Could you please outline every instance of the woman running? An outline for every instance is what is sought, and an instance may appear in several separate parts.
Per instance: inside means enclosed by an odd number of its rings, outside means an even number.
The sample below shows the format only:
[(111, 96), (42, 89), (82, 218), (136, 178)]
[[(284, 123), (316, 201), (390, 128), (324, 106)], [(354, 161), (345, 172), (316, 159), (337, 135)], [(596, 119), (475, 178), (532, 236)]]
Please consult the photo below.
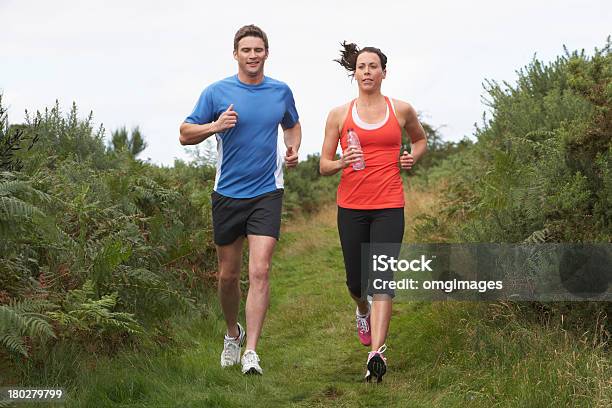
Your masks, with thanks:
[[(337, 193), (338, 214), (337, 219), (346, 272), (346, 282), (351, 296), (357, 304), (356, 317), (358, 337), (362, 345), (372, 346), (367, 358), (366, 382), (375, 376), (379, 383), (386, 371), (385, 342), (391, 317), (393, 292), (386, 290), (374, 290), (372, 285), (367, 285), (368, 275), (362, 280), (362, 259), (365, 266), (370, 264), (371, 254), (362, 254), (361, 247), (362, 243), (386, 243), (401, 244), (404, 231), (404, 196), (400, 168), (410, 170), (425, 152), (427, 144), (425, 133), (417, 117), (415, 109), (408, 103), (385, 96), (381, 93), (381, 85), (386, 76), (387, 58), (380, 49), (373, 47), (358, 48), (355, 44), (343, 42), (340, 59), (336, 60), (357, 82), (359, 94), (357, 98), (330, 111), (327, 119), (320, 163), (321, 175), (332, 175), (342, 170), (341, 179)], [(411, 139), (411, 153), (405, 151), (400, 155), (403, 128)], [(352, 137), (356, 133), (360, 142), (360, 148), (349, 142), (349, 132)], [(339, 160), (334, 159), (339, 141), (343, 153)], [(371, 295), (372, 303), (368, 301), (366, 294)], [(364, 269), (364, 273), (369, 274), (369, 269)]]

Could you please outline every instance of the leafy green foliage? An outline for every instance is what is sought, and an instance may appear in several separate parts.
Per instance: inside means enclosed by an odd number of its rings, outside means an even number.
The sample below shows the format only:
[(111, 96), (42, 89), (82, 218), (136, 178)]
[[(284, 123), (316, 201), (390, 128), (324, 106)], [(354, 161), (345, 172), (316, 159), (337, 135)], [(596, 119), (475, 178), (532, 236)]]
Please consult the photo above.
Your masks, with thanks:
[(466, 242), (515, 242), (539, 240), (562, 242), (610, 242), (612, 211), (611, 205), (610, 156), (612, 149), (612, 59), (609, 40), (606, 46), (589, 57), (583, 52), (568, 52), (547, 65), (535, 59), (530, 65), (518, 71), (517, 85), (488, 81), (486, 87), (491, 118), (476, 130), (477, 143), (445, 161), (431, 172), (431, 181), (445, 181), (445, 209), (438, 224), (453, 225), (452, 240)]
[(103, 141), (104, 135), (104, 129), (101, 125), (97, 130), (93, 130), (93, 112), (89, 114), (84, 120), (79, 119), (77, 107), (74, 103), (69, 113), (64, 115), (60, 108), (58, 100), (51, 109), (47, 108), (42, 112), (38, 111), (34, 114), (27, 112), (25, 124), (20, 126), (24, 133), (24, 138), (35, 139), (36, 143), (28, 150), (22, 149), (17, 153), (17, 157), (24, 162), (23, 171), (28, 174), (32, 174), (43, 168), (53, 168), (64, 160), (69, 159), (79, 162), (88, 160), (93, 169), (106, 168), (111, 166)]
[(22, 162), (16, 157), (16, 153), (26, 145), (28, 151), (38, 141), (36, 136), (29, 138), (25, 136), (23, 126), (9, 126), (8, 117), (6, 110), (2, 105), (2, 94), (0, 94), (0, 171), (17, 171), (22, 169)]
[[(410, 172), (413, 176), (418, 176), (418, 183), (425, 184), (428, 182), (429, 169), (437, 165), (450, 156), (454, 154), (462, 151), (471, 146), (472, 142), (466, 138), (458, 142), (445, 141), (439, 130), (428, 123), (420, 119), (421, 124), (425, 132), (427, 139), (427, 152), (419, 161), (417, 166)], [(405, 129), (402, 129), (402, 152), (407, 149), (409, 152), (410, 139)], [(402, 175), (410, 174), (402, 171)]]
[[(86, 344), (91, 351), (117, 350), (123, 343), (144, 344), (168, 341), (168, 321), (178, 313), (201, 312), (205, 306), (203, 287), (212, 283), (216, 269), (215, 247), (211, 240), (210, 194), (214, 178), (214, 168), (178, 162), (174, 168), (161, 168), (136, 160), (134, 156), (146, 146), (139, 132), (132, 132), (126, 155), (105, 147), (102, 127), (94, 131), (91, 114), (83, 120), (78, 118), (76, 106), (65, 116), (56, 106), (28, 117), (24, 125), (10, 126), (2, 109), (0, 143), (3, 165), (0, 176), (0, 304), (2, 311), (0, 358), (20, 355), (34, 362), (48, 350), (44, 340), (56, 336), (51, 348), (71, 343)], [(41, 300), (50, 307), (36, 315), (24, 315), (13, 306)], [(19, 360), (11, 359), (15, 368), (20, 366)]]
[(299, 163), (297, 167), (285, 170), (284, 176), (285, 180), (284, 213), (288, 216), (295, 216), (301, 213), (309, 214), (315, 212), (320, 209), (322, 205), (333, 202), (339, 181), (339, 174), (331, 177), (325, 177), (320, 175), (319, 170), (319, 164), (320, 158), (318, 154), (308, 155), (306, 160)]
[(147, 146), (141, 133), (139, 127), (135, 127), (129, 136), (126, 127), (123, 127), (112, 132), (111, 136), (110, 147), (116, 152), (125, 152), (132, 157), (138, 156)]
[[(416, 231), (425, 239), (442, 236), (450, 242), (516, 242), (538, 243), (551, 242), (612, 242), (612, 66), (611, 43), (609, 37), (606, 46), (589, 57), (583, 52), (569, 52), (548, 64), (535, 60), (519, 72), (516, 84), (488, 81), (486, 87), (490, 118), (476, 131), (477, 142), (440, 163), (430, 170), (429, 183), (441, 185), (443, 190), (442, 210), (417, 224)], [(521, 319), (532, 319), (544, 324), (553, 319), (559, 319), (576, 333), (597, 333), (592, 344), (605, 345), (611, 336), (606, 303), (582, 302), (546, 304), (532, 302), (525, 305), (512, 304), (513, 308), (529, 310), (521, 315)]]
[(11, 301), (5, 305), (0, 304), (0, 344), (8, 353), (19, 354), (28, 357), (28, 347), (24, 338), (26, 337), (37, 337), (41, 339), (47, 339), (55, 336), (52, 328), (43, 312), (54, 306), (49, 302), (37, 299), (26, 299), (19, 301)]
[(62, 310), (48, 313), (49, 317), (55, 320), (68, 329), (63, 335), (73, 334), (69, 332), (83, 332), (79, 334), (102, 336), (114, 332), (125, 332), (131, 334), (139, 334), (144, 330), (131, 313), (111, 311), (117, 306), (118, 296), (117, 292), (105, 295), (98, 298), (95, 292), (93, 283), (87, 280), (80, 289), (71, 290), (67, 295), (62, 305)]

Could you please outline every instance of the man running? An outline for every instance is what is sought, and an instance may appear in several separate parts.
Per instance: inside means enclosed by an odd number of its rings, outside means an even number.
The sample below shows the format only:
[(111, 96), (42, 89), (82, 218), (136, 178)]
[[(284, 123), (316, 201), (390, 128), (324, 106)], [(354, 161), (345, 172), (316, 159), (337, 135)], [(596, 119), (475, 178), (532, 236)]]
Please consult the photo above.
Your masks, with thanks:
[[(220, 366), (227, 367), (241, 362), (243, 374), (263, 374), (256, 348), (269, 303), (269, 273), (272, 255), (279, 235), (283, 192), (283, 160), (287, 167), (296, 167), (301, 139), (301, 128), (292, 92), (286, 84), (264, 75), (264, 67), (269, 51), (267, 35), (256, 25), (246, 25), (235, 33), (233, 55), (238, 64), (238, 73), (208, 86), (204, 89), (191, 114), (180, 127), (180, 144), (185, 145), (196, 145), (216, 133), (218, 155), (215, 184), (212, 196), (212, 209), (214, 236), (217, 252), (219, 269), (218, 294), (227, 326)], [(249, 257), (249, 287), (246, 304), (246, 332), (237, 320), (241, 294), (239, 283), (244, 237), (248, 239)], [(279, 123), (283, 129), (286, 152), (284, 156), (277, 149)], [(241, 360), (240, 353), (246, 337), (246, 348)]]

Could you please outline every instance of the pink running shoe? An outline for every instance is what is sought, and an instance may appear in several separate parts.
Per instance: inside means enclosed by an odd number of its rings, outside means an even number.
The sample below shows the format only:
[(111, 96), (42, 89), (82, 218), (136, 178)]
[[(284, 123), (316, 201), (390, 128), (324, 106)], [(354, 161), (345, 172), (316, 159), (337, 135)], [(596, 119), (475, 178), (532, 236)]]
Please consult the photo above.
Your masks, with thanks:
[(367, 362), (367, 371), (365, 377), (365, 381), (370, 382), (373, 376), (377, 378), (377, 383), (380, 383), (386, 371), (387, 366), (386, 359), (383, 354), (386, 350), (386, 345), (382, 345), (378, 350), (369, 352)]
[(364, 316), (360, 315), (357, 308), (356, 315), (356, 319), (357, 331), (360, 342), (365, 346), (369, 346), (371, 343), (370, 311)]

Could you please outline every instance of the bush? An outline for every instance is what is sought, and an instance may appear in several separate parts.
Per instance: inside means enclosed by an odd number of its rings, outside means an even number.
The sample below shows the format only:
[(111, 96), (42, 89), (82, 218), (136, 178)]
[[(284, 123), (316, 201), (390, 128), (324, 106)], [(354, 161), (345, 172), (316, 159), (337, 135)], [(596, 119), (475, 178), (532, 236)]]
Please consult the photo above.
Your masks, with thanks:
[(590, 58), (583, 52), (568, 53), (548, 65), (536, 60), (519, 71), (517, 85), (488, 81), (486, 87), (491, 116), (476, 132), (477, 142), (432, 169), (429, 176), (432, 182), (445, 181), (443, 210), (439, 224), (456, 225), (451, 232), (451, 240), (462, 242), (522, 242), (540, 230), (549, 242), (609, 242), (611, 236), (612, 202), (610, 153), (612, 149), (612, 115), (610, 102), (612, 98), (612, 59), (609, 43)]
[[(583, 52), (567, 52), (548, 65), (536, 60), (519, 71), (516, 85), (488, 81), (486, 87), (490, 117), (476, 133), (477, 142), (447, 159), (430, 170), (429, 182), (442, 185), (443, 197), (439, 213), (421, 221), (415, 228), (424, 240), (439, 235), (441, 228), (450, 242), (485, 242), (538, 243), (547, 242), (608, 243), (612, 241), (612, 65), (611, 44), (609, 38), (606, 46), (589, 57)], [(609, 307), (607, 303), (581, 302), (547, 304), (534, 302), (515, 306), (545, 324), (553, 319), (563, 322), (578, 334), (593, 333), (593, 345), (606, 345), (612, 331), (608, 319)]]
[(136, 160), (134, 154), (121, 154), (103, 144), (103, 129), (93, 130), (91, 113), (85, 120), (78, 119), (76, 104), (66, 116), (61, 113), (58, 106), (28, 117), (25, 124), (10, 126), (0, 101), (0, 274), (0, 358), (12, 361), (16, 370), (25, 358), (40, 358), (48, 348), (61, 343), (86, 343), (90, 351), (113, 350), (128, 342), (135, 344), (167, 339), (169, 320), (182, 311), (201, 312), (206, 300), (204, 296), (216, 269), (216, 258), (212, 241), (209, 198), (214, 179), (214, 169), (179, 162), (174, 168), (161, 168)]

